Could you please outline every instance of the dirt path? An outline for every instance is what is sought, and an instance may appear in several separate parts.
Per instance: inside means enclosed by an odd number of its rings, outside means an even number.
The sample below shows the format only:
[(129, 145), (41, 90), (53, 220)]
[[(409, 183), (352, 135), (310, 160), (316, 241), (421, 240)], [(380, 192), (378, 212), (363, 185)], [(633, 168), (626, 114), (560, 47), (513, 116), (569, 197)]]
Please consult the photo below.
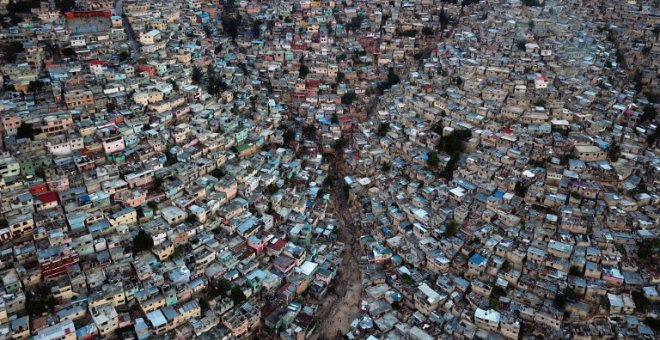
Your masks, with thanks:
[(339, 223), (339, 241), (344, 242), (344, 250), (342, 254), (342, 263), (337, 276), (334, 281), (337, 296), (331, 295), (325, 299), (319, 310), (319, 325), (317, 335), (316, 339), (332, 339), (339, 338), (348, 332), (351, 321), (355, 318), (358, 313), (362, 290), (362, 272), (359, 262), (361, 254), (359, 243), (359, 234), (353, 222), (359, 220), (352, 214), (343, 191), (343, 173), (344, 161), (338, 156), (333, 165), (336, 178), (334, 185), (335, 191), (333, 203)]

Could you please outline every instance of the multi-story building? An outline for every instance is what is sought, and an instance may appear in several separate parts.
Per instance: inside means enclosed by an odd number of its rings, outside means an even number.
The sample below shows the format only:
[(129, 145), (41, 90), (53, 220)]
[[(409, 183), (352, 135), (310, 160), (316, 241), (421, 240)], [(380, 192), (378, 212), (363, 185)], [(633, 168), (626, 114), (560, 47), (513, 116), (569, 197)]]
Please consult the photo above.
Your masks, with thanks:
[(259, 325), (260, 321), (260, 313), (259, 309), (246, 302), (245, 304), (231, 310), (222, 316), (222, 321), (223, 325), (228, 328), (233, 336), (238, 337), (248, 334), (248, 332)]
[(47, 280), (57, 277), (66, 273), (67, 268), (79, 262), (79, 256), (77, 252), (68, 245), (58, 245), (38, 251), (37, 258), (43, 278)]

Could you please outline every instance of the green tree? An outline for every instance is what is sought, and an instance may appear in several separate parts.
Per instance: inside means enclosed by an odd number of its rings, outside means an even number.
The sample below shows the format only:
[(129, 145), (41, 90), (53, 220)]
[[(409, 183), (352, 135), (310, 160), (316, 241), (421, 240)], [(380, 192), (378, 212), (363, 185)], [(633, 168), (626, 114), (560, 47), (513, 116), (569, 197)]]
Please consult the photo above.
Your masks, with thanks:
[(582, 276), (582, 269), (579, 267), (574, 265), (569, 268), (569, 275), (576, 276)]
[(636, 290), (632, 292), (631, 291), (631, 295), (635, 304), (635, 306), (636, 310), (640, 313), (646, 313), (651, 303), (648, 299), (644, 294), (643, 292)]
[(399, 76), (395, 73), (393, 68), (391, 66), (388, 70), (387, 79), (388, 83), (392, 86), (399, 83), (400, 81), (400, 80)]
[(30, 81), (28, 85), (28, 91), (34, 93), (38, 92), (44, 87), (44, 83), (42, 81), (38, 80), (33, 80), (35, 81)]
[(230, 296), (231, 298), (234, 303), (234, 305), (238, 305), (245, 301), (246, 300), (246, 296), (244, 294), (242, 290), (239, 286), (235, 286), (231, 289)]
[(212, 95), (217, 95), (221, 93), (226, 90), (227, 86), (223, 79), (210, 72), (209, 71), (208, 81), (207, 92)]
[(454, 220), (452, 220), (448, 222), (445, 228), (445, 231), (443, 235), (447, 237), (452, 237), (456, 235), (457, 229), (457, 222)]
[(563, 291), (563, 295), (565, 296), (567, 301), (571, 301), (572, 302), (576, 301), (576, 296), (575, 292), (572, 288), (568, 287), (566, 287)]
[(412, 277), (408, 274), (404, 273), (402, 275), (401, 273), (400, 279), (403, 284), (410, 285), (414, 283), (414, 281)]
[(609, 148), (608, 155), (609, 159), (613, 162), (617, 162), (620, 157), (621, 153), (620, 148), (614, 141), (613, 143)]
[(201, 68), (197, 66), (194, 66), (192, 70), (191, 79), (194, 84), (200, 84), (203, 77), (203, 73)]
[(451, 155), (450, 159), (441, 173), (440, 176), (450, 181), (453, 177), (453, 173), (456, 169), (458, 164), (459, 157), (458, 154), (453, 154), (455, 155)]
[(179, 86), (178, 85), (174, 79), (169, 79), (168, 81), (172, 86), (173, 91), (175, 92), (179, 90)]
[(387, 79), (387, 81), (379, 83), (377, 87), (377, 89), (381, 92), (391, 88), (393, 86), (399, 83), (400, 79), (398, 75), (394, 72), (394, 70), (391, 66), (388, 70)]
[(165, 164), (166, 166), (170, 166), (177, 163), (178, 161), (177, 155), (175, 155), (169, 152), (165, 152), (166, 160)]
[(341, 96), (341, 100), (342, 104), (349, 106), (357, 99), (357, 94), (356, 96), (355, 92), (350, 91)]
[(402, 31), (398, 34), (405, 37), (414, 37), (417, 35), (418, 31), (414, 29), (411, 29), (409, 30)]
[(441, 29), (444, 29), (452, 22), (452, 18), (448, 15), (446, 13), (444, 9), (444, 7), (442, 7), (439, 14), (439, 21), (441, 25)]
[(256, 38), (260, 38), (261, 34), (261, 26), (263, 22), (260, 20), (256, 20), (253, 22), (252, 29), (252, 33)]
[(506, 290), (500, 286), (496, 285), (492, 288), (491, 293), (491, 297), (493, 297), (496, 299), (498, 299), (503, 296), (506, 296), (507, 294)]
[(77, 55), (74, 49), (70, 47), (66, 47), (61, 50), (62, 51), (62, 55), (67, 58), (72, 58), (70, 59), (76, 58)]
[(489, 299), (489, 308), (495, 310), (497, 310), (499, 308), (499, 304), (498, 299), (491, 297)]
[(226, 297), (232, 288), (231, 282), (225, 279), (221, 279), (219, 280), (211, 280), (206, 290), (206, 295), (212, 299), (222, 295)]
[(275, 194), (279, 189), (276, 184), (272, 183), (267, 186), (267, 192), (271, 195)]
[(432, 131), (441, 136), (442, 136), (444, 128), (443, 124), (441, 120), (438, 120), (433, 126), (431, 129)]
[(25, 51), (23, 46), (22, 43), (16, 42), (9, 42), (11, 43), (6, 43), (1, 45), (0, 48), (4, 53), (4, 58), (7, 63), (11, 63), (15, 62), (18, 55), (19, 54)]
[(226, 295), (231, 289), (231, 284), (228, 280), (224, 279), (220, 279), (215, 283), (215, 287), (219, 292), (221, 294)]
[(49, 295), (46, 300), (45, 303), (49, 310), (52, 310), (57, 306), (58, 302), (56, 298), (52, 295)]
[(645, 262), (653, 260), (656, 256), (656, 254), (660, 253), (660, 238), (651, 238), (649, 239), (645, 239), (641, 241), (638, 245), (638, 249), (637, 254), (639, 259)]
[(285, 145), (290, 145), (291, 142), (295, 140), (296, 135), (295, 132), (289, 129), (288, 129), (284, 132), (283, 137), (284, 146)]
[(207, 37), (211, 37), (213, 33), (213, 32), (212, 28), (208, 25), (203, 25), (202, 28), (204, 32)]
[(563, 292), (555, 295), (554, 304), (555, 307), (563, 310), (566, 304), (567, 297), (566, 296)]
[(361, 27), (363, 20), (364, 22), (365, 16), (362, 14), (358, 14), (358, 15), (352, 18), (349, 24), (346, 25), (347, 28), (352, 31), (355, 31)]
[(522, 198), (526, 197), (527, 192), (529, 188), (529, 186), (525, 185), (521, 182), (517, 182), (515, 186), (514, 191), (516, 195)]
[(76, 4), (75, 0), (55, 0), (55, 7), (60, 10), (61, 13), (65, 13), (74, 9), (75, 9), (76, 5)]
[(643, 123), (646, 122), (650, 122), (654, 121), (657, 115), (657, 111), (653, 105), (645, 105), (643, 109), (643, 111), (639, 118), (639, 121)]
[(481, 0), (463, 0), (461, 3), (461, 5), (462, 7), (469, 6), (473, 4), (477, 3)]
[(226, 172), (221, 168), (215, 168), (211, 173), (212, 176), (217, 178), (220, 179), (226, 175)]
[(427, 154), (427, 159), (426, 161), (427, 165), (434, 167), (438, 165), (439, 163), (439, 159), (438, 155), (436, 151), (429, 151)]
[(147, 250), (151, 250), (153, 248), (154, 244), (153, 240), (144, 230), (140, 230), (136, 236), (134, 237), (132, 242), (133, 246), (133, 252), (136, 253)]
[(436, 149), (440, 151), (444, 152), (450, 155), (457, 155), (465, 150), (464, 141), (471, 137), (471, 131), (466, 129), (456, 129), (446, 136), (442, 137), (436, 145)]
[(344, 149), (347, 143), (345, 139), (342, 137), (341, 137), (335, 142), (334, 146), (333, 146), (336, 151), (340, 151)]
[(46, 305), (41, 297), (32, 292), (27, 292), (26, 294), (25, 309), (28, 315), (40, 316), (46, 312)]
[(299, 71), (298, 70), (299, 76), (300, 78), (305, 79), (306, 77), (309, 73), (310, 72), (309, 67), (305, 66), (304, 62), (300, 64)]
[(340, 83), (344, 81), (345, 79), (345, 74), (342, 72), (338, 72), (336, 76), (336, 83)]
[(378, 130), (377, 132), (378, 136), (382, 137), (386, 135), (389, 132), (390, 128), (390, 124), (387, 122), (381, 122), (379, 125)]
[(336, 178), (332, 175), (331, 174), (324, 178), (324, 179), (322, 183), (323, 187), (330, 187), (334, 185), (334, 182)]
[(651, 317), (647, 317), (644, 321), (645, 325), (646, 324), (653, 329), (656, 333), (659, 332), (660, 332), (660, 320), (656, 318)]
[(238, 27), (240, 20), (238, 17), (231, 16), (228, 12), (226, 12), (222, 15), (221, 19), (222, 27), (223, 27), (223, 31), (228, 35), (234, 40), (238, 35)]
[(618, 64), (625, 68), (626, 66), (626, 60), (624, 52), (621, 50), (617, 50), (615, 54), (616, 60)]
[(26, 123), (22, 123), (17, 129), (16, 139), (17, 138), (18, 139), (22, 138), (26, 138), (33, 139), (34, 137), (35, 132), (31, 124)]
[(523, 4), (528, 7), (544, 7), (545, 3), (545, 0), (540, 0), (542, 1), (536, 0), (523, 0)]
[(306, 138), (310, 139), (314, 139), (316, 134), (317, 129), (315, 125), (305, 125), (307, 126), (303, 127), (303, 133), (305, 137)]
[(197, 216), (193, 214), (191, 214), (186, 217), (185, 222), (189, 224), (193, 224), (197, 222), (198, 220)]

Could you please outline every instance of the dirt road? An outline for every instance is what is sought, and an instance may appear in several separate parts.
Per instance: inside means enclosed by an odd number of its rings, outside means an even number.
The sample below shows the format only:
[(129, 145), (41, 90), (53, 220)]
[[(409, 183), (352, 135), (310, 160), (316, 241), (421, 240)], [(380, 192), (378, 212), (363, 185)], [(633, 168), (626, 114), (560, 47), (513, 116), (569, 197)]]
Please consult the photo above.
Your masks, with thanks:
[(337, 276), (334, 281), (337, 296), (330, 294), (324, 301), (319, 310), (320, 318), (316, 339), (334, 339), (339, 338), (348, 331), (351, 322), (358, 313), (362, 290), (362, 271), (358, 260), (362, 254), (359, 244), (359, 234), (353, 222), (360, 220), (353, 215), (343, 189), (344, 185), (343, 176), (345, 163), (340, 155), (333, 163), (333, 172), (335, 176), (333, 204), (339, 223), (339, 241), (344, 242), (344, 251), (342, 255), (342, 263)]

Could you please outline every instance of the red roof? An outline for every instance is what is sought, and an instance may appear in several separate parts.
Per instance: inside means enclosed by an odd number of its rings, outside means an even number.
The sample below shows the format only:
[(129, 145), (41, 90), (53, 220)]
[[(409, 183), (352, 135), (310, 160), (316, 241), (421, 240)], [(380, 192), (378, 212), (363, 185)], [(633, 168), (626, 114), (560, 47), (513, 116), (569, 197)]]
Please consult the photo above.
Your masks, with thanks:
[(339, 117), (338, 120), (341, 123), (347, 123), (351, 122), (352, 118), (349, 116), (341, 116), (343, 117)]
[(320, 85), (320, 81), (319, 80), (315, 80), (309, 79), (311, 80), (306, 80), (305, 85), (307, 86), (305, 87), (310, 87), (315, 88), (319, 86)]
[(93, 65), (103, 65), (104, 63), (104, 61), (97, 59), (89, 61), (90, 64)]
[(43, 204), (49, 204), (47, 203), (57, 202), (57, 196), (56, 192), (52, 191), (51, 191), (38, 196), (39, 201)]
[(283, 249), (286, 244), (286, 241), (282, 239), (278, 239), (276, 242), (270, 243), (268, 244), (268, 248), (278, 251), (282, 249)]
[(48, 186), (47, 183), (43, 182), (42, 183), (31, 185), (33, 186), (30, 186), (29, 190), (32, 195), (37, 195), (41, 193), (45, 192), (48, 190)]

